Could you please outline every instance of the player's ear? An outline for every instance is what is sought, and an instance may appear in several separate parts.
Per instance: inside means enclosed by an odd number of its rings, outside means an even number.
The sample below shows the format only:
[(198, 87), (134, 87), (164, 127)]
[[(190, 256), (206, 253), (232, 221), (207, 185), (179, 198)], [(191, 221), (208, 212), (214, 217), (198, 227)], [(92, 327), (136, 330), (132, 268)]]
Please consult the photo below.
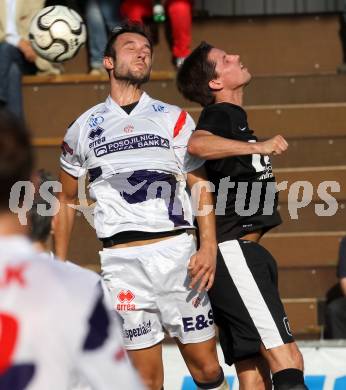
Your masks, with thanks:
[(213, 79), (211, 80), (210, 80), (208, 84), (209, 88), (211, 88), (213, 90), (218, 90), (222, 89), (223, 86), (221, 80), (219, 79)]
[(107, 70), (112, 70), (114, 67), (114, 63), (113, 58), (106, 56), (108, 57), (104, 57), (103, 62), (104, 68)]

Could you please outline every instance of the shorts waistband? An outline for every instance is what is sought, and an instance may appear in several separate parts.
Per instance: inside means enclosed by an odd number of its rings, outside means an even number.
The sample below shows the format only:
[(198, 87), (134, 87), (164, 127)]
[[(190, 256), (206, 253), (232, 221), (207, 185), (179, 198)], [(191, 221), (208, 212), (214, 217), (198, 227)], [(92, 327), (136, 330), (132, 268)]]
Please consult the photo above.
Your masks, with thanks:
[(101, 238), (100, 240), (103, 244), (103, 248), (109, 248), (115, 245), (129, 243), (135, 241), (143, 241), (148, 240), (168, 237), (175, 236), (179, 235), (188, 231), (187, 229), (179, 229), (175, 230), (160, 232), (153, 232), (133, 231), (121, 232), (107, 238)]

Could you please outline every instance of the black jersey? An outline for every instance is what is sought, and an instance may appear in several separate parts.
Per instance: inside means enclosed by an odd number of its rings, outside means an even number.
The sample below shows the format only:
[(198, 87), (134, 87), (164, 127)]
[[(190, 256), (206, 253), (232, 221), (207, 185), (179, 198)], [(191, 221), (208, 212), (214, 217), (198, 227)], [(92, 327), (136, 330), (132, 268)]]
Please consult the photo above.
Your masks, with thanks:
[[(265, 231), (281, 223), (280, 217), (277, 211), (277, 198), (275, 182), (270, 157), (257, 154), (245, 155), (206, 161), (206, 167), (208, 178), (215, 186), (218, 239), (222, 241), (239, 238), (249, 232), (261, 229)], [(239, 106), (229, 103), (217, 103), (204, 108), (199, 119), (196, 129), (206, 130), (216, 135), (229, 139), (246, 142), (257, 142), (257, 138), (248, 125), (246, 112)]]

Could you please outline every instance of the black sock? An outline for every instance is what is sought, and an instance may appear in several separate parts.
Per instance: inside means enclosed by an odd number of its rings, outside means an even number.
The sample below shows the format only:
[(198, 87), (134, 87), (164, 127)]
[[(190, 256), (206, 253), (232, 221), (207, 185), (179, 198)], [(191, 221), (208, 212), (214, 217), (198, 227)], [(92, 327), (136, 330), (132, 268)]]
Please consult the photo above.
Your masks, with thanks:
[(220, 370), (221, 370), (219, 375), (214, 381), (206, 383), (207, 382), (200, 383), (202, 382), (199, 382), (194, 379), (193, 379), (196, 385), (199, 389), (203, 389), (207, 390), (210, 389), (214, 389), (218, 387), (223, 383), (224, 379), (224, 373), (221, 367), (220, 366)]
[(274, 386), (274, 390), (308, 390), (304, 383), (304, 378), (303, 371), (298, 369), (290, 368), (289, 369), (285, 369), (278, 372), (273, 375), (272, 380)]

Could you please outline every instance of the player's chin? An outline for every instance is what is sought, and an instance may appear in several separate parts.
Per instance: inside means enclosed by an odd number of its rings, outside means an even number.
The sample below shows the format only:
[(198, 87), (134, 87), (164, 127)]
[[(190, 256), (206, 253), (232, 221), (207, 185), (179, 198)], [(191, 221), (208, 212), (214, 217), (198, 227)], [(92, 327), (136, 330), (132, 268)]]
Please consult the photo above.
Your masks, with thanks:
[(138, 84), (142, 84), (148, 81), (150, 77), (150, 71), (147, 69), (146, 69), (142, 71), (136, 71), (132, 72), (131, 76), (132, 80), (138, 83)]

